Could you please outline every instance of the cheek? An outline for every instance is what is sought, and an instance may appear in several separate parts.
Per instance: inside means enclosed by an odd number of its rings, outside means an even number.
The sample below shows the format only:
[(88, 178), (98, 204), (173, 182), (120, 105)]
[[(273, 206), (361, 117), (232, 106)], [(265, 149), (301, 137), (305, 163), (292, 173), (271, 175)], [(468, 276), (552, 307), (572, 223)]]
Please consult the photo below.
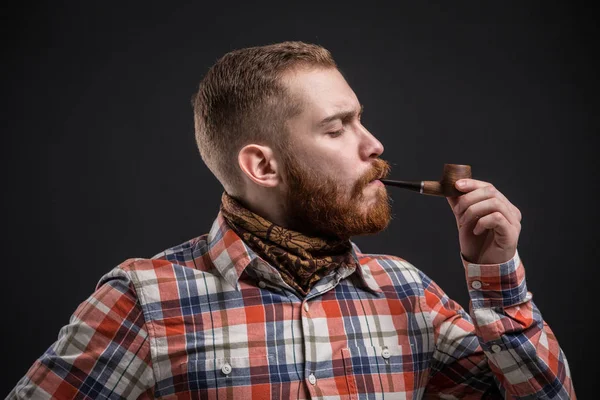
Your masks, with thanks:
[(319, 176), (334, 180), (338, 186), (346, 188), (351, 187), (355, 184), (356, 180), (360, 178), (360, 172), (357, 167), (357, 162), (345, 151), (335, 148), (329, 148), (325, 146), (318, 146), (314, 148), (310, 148), (307, 146), (300, 150), (296, 153), (298, 157), (302, 159), (305, 166), (313, 171)]
[(359, 176), (356, 170), (356, 164), (339, 156), (338, 158), (329, 160), (321, 166), (321, 171), (329, 176), (333, 179), (341, 186), (352, 186)]
[(356, 160), (346, 155), (340, 155), (336, 161), (337, 166), (336, 167), (341, 179), (348, 183), (353, 184), (360, 178), (361, 174), (360, 169), (357, 167), (359, 166)]

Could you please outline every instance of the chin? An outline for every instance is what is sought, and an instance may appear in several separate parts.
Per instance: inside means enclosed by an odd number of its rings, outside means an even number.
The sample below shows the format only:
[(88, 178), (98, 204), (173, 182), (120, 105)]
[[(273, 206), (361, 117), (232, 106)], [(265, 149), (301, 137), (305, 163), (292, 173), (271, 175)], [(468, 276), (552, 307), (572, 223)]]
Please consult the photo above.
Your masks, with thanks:
[(363, 201), (363, 207), (361, 207), (362, 211), (367, 212), (371, 211), (375, 208), (380, 207), (382, 201), (384, 201), (381, 197), (379, 193), (374, 194), (376, 195), (370, 196)]

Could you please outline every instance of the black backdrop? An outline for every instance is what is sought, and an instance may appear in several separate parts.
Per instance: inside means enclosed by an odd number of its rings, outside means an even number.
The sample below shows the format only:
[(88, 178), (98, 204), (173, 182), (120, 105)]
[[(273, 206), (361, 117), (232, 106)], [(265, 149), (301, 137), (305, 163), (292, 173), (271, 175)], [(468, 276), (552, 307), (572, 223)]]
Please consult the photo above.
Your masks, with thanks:
[[(330, 49), (365, 108), (365, 124), (387, 147), (383, 157), (393, 163), (393, 179), (440, 179), (443, 163), (472, 164), (474, 177), (494, 183), (524, 214), (519, 248), (534, 298), (567, 354), (579, 396), (591, 393), (595, 369), (590, 364), (600, 357), (592, 320), (599, 315), (591, 301), (595, 283), (592, 275), (598, 255), (596, 227), (600, 221), (593, 196), (597, 188), (598, 68), (592, 38), (599, 32), (590, 9), (544, 3), (524, 5), (432, 4), (382, 6), (372, 3), (336, 5), (301, 3), (265, 7), (245, 3), (174, 5), (155, 1), (133, 5), (99, 2), (42, 5), (5, 12), (4, 38), (2, 130), (3, 211), (2, 332), (3, 370), (0, 391), (6, 394), (55, 338), (78, 304), (90, 294), (100, 276), (128, 257), (149, 257), (166, 248), (207, 232), (217, 211), (222, 189), (201, 160), (195, 146), (190, 99), (201, 77), (219, 56), (235, 48), (287, 40), (313, 41)], [(388, 230), (376, 236), (355, 238), (363, 251), (389, 253), (403, 257), (426, 272), (463, 306), (469, 306), (453, 216), (445, 200), (393, 189), (395, 218)]]

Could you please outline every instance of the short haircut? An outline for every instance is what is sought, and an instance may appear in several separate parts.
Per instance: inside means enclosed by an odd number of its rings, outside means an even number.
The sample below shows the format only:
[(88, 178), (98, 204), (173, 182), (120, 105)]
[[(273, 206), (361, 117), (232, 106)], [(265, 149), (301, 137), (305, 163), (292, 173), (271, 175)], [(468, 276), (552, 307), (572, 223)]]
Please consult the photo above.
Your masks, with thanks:
[(212, 66), (199, 84), (199, 88), (192, 100), (194, 111), (196, 141), (203, 161), (230, 195), (239, 195), (243, 181), (237, 158), (239, 152), (245, 145), (253, 143), (271, 146), (277, 151), (285, 151), (288, 141), (288, 134), (285, 123), (289, 119), (301, 111), (301, 104), (291, 96), (281, 78), (286, 72), (303, 67), (338, 68), (329, 51), (318, 45), (299, 42), (284, 42), (265, 46), (245, 48), (227, 53)]

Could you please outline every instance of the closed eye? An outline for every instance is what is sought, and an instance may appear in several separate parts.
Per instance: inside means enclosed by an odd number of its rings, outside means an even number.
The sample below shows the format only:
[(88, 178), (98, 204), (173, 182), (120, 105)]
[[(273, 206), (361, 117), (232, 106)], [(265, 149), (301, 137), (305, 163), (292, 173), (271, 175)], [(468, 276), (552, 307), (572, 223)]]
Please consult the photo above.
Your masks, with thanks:
[(330, 132), (328, 132), (327, 135), (331, 136), (329, 137), (334, 137), (334, 138), (339, 136), (343, 133), (344, 129), (341, 129), (336, 131)]

